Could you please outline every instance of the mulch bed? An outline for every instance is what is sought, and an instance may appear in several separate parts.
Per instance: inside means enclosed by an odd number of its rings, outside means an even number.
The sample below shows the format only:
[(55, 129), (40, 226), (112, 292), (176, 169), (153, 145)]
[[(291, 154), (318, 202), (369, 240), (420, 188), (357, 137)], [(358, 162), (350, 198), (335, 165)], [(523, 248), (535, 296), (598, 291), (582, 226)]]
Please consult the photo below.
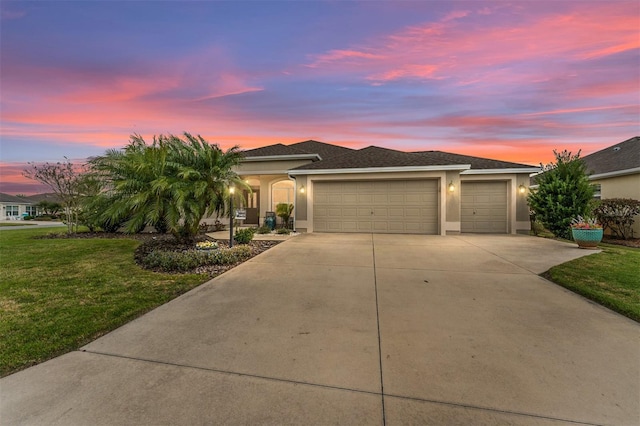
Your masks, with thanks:
[[(98, 238), (109, 239), (135, 239), (143, 242), (136, 249), (134, 253), (134, 259), (139, 266), (143, 267), (140, 260), (149, 253), (154, 250), (179, 251), (192, 250), (195, 248), (194, 244), (186, 244), (178, 242), (172, 235), (164, 234), (129, 234), (97, 232), (81, 232), (72, 234), (62, 233), (51, 233), (44, 235), (32, 237), (38, 239), (57, 239), (61, 238), (65, 239), (69, 238), (78, 239)], [(199, 267), (186, 273), (208, 274), (212, 278), (233, 268), (280, 243), (282, 241), (254, 241), (249, 242), (251, 250), (251, 256), (245, 260), (234, 264), (224, 265), (215, 265)], [(214, 240), (204, 235), (198, 235), (195, 239), (196, 242), (201, 241), (209, 241)], [(228, 241), (222, 240), (216, 240), (220, 248), (228, 248)]]

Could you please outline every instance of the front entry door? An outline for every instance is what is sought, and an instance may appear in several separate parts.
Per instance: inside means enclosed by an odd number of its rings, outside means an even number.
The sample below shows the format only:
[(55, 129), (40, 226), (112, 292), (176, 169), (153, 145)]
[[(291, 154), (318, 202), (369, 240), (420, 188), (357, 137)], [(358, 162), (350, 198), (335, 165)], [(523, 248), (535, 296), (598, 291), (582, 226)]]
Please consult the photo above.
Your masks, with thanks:
[(252, 225), (259, 225), (259, 202), (260, 198), (259, 194), (259, 190), (256, 189), (251, 192), (247, 191), (244, 191), (244, 196), (246, 203), (246, 219), (243, 224)]

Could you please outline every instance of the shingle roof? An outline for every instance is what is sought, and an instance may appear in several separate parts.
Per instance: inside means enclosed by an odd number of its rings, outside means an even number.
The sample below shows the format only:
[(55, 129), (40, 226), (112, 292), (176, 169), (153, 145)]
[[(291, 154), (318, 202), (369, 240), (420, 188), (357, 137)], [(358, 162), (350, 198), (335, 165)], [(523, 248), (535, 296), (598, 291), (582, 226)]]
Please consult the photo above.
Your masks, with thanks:
[(343, 155), (334, 157), (328, 159), (300, 166), (293, 170), (320, 170), (341, 169), (362, 168), (395, 167), (422, 166), (431, 166), (448, 164), (436, 159), (426, 156), (373, 146), (370, 146), (359, 150), (355, 150)]
[(424, 155), (442, 161), (442, 164), (470, 164), (472, 169), (501, 169), (524, 168), (530, 168), (534, 166), (497, 160), (451, 153), (439, 151), (423, 151), (421, 152), (416, 152), (416, 154)]
[(304, 151), (300, 149), (282, 144), (275, 144), (271, 145), (262, 147), (249, 150), (243, 151), (243, 155), (246, 157), (262, 157), (267, 156), (290, 155), (294, 155), (309, 154), (309, 152)]
[(30, 202), (34, 203), (38, 203), (42, 201), (55, 202), (60, 203), (61, 201), (59, 196), (54, 193), (43, 193), (41, 194), (36, 194), (29, 196), (24, 197), (24, 199), (29, 201)]
[(304, 151), (308, 153), (314, 153), (320, 155), (321, 159), (325, 160), (333, 157), (343, 155), (355, 151), (352, 149), (340, 146), (329, 144), (313, 140), (306, 140), (308, 141), (299, 142), (288, 146), (293, 147)]
[(407, 152), (372, 146), (358, 150), (343, 147), (312, 140), (308, 140), (290, 145), (276, 144), (250, 150), (244, 151), (245, 158), (285, 155), (318, 154), (322, 160), (300, 166), (293, 170), (321, 170), (396, 167), (407, 167), (457, 165), (470, 164), (472, 169), (504, 169), (525, 168), (529, 169), (533, 166), (528, 165), (437, 151)]
[(638, 168), (640, 167), (640, 137), (637, 136), (586, 156), (582, 158), (586, 166), (589, 174), (600, 174)]
[(5, 203), (16, 203), (27, 204), (31, 204), (31, 201), (26, 200), (20, 197), (19, 197), (4, 193), (0, 193), (0, 202)]

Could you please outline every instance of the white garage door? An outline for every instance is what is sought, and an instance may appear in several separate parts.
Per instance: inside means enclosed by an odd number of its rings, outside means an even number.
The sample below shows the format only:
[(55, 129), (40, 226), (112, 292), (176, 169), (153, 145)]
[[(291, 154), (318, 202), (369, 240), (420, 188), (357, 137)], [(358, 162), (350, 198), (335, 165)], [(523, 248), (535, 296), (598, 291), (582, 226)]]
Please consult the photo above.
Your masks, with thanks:
[(438, 234), (438, 185), (436, 179), (424, 180), (357, 181), (323, 182), (314, 183), (313, 208), (313, 218), (314, 232), (358, 232)]
[(507, 182), (462, 182), (461, 187), (461, 231), (471, 233), (507, 233)]

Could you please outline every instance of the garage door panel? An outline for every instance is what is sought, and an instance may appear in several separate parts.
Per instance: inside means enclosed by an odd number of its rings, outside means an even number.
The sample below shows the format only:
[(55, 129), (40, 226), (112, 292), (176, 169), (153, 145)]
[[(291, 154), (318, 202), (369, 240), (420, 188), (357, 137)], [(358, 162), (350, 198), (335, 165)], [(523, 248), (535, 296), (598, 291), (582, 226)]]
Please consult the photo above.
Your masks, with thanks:
[[(357, 227), (356, 228), (353, 232), (372, 232), (372, 222), (370, 221), (361, 221), (357, 223)], [(346, 230), (343, 232), (351, 232), (351, 230)]]
[(371, 219), (371, 208), (358, 208), (358, 217), (364, 219)]
[(357, 199), (357, 203), (360, 205), (371, 205), (373, 201), (373, 194), (369, 193), (370, 194), (358, 194)]
[(389, 198), (387, 194), (374, 194), (373, 199), (373, 204), (382, 204), (386, 205), (389, 204)]
[(439, 197), (437, 180), (432, 180), (338, 182), (318, 182), (314, 184), (314, 230), (318, 232), (370, 232), (393, 233), (418, 233), (437, 234), (439, 225), (438, 216)]
[(351, 218), (356, 218), (358, 214), (357, 209), (355, 208), (348, 208), (344, 207), (346, 208), (342, 208), (341, 212), (343, 217), (350, 219)]

